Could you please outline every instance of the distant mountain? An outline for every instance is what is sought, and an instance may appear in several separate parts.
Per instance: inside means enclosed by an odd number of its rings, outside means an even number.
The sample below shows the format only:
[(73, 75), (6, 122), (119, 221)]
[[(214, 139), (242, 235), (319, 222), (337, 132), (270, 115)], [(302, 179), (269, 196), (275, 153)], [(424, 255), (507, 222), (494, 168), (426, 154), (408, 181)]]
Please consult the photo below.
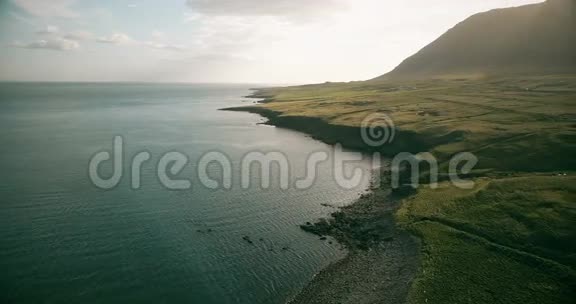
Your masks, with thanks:
[(576, 72), (576, 0), (549, 0), (542, 3), (512, 8), (499, 9), (477, 14), (460, 23), (432, 43), (404, 61), (393, 71), (376, 79), (425, 78), (435, 76), (447, 76), (493, 74), (536, 73), (557, 73)]

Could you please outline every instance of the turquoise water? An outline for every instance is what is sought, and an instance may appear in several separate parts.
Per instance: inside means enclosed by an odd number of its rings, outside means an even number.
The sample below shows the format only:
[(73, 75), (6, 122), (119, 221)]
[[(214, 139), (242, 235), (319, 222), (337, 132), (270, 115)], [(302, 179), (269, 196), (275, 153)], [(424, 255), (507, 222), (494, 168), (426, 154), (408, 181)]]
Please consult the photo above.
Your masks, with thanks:
[[(0, 85), (0, 288), (2, 302), (27, 303), (125, 303), (136, 302), (161, 303), (283, 303), (297, 292), (324, 266), (342, 257), (344, 253), (339, 247), (302, 232), (297, 225), (325, 216), (335, 210), (322, 204), (341, 206), (351, 203), (367, 187), (368, 177), (354, 190), (341, 189), (333, 179), (329, 162), (323, 163), (318, 169), (319, 176), (312, 188), (305, 190), (282, 190), (274, 180), (270, 189), (261, 189), (257, 184), (243, 190), (236, 181), (232, 190), (213, 190), (205, 188), (194, 179), (194, 163), (207, 151), (221, 151), (231, 158), (236, 176), (242, 156), (251, 151), (280, 151), (290, 159), (292, 181), (305, 175), (305, 157), (312, 151), (333, 151), (330, 147), (296, 132), (258, 125), (262, 118), (253, 114), (217, 111), (221, 108), (246, 104), (241, 96), (249, 94), (249, 86), (197, 85), (92, 84), (6, 84)], [(100, 190), (88, 178), (88, 161), (97, 152), (110, 149), (115, 135), (123, 136), (128, 157), (146, 149), (153, 158), (143, 166), (141, 190), (131, 190), (128, 173), (114, 190)], [(157, 180), (155, 162), (168, 151), (178, 151), (188, 156), (191, 164), (178, 176), (191, 178), (193, 186), (189, 190), (169, 191)], [(369, 164), (356, 162), (356, 166), (368, 172)], [(254, 244), (244, 241), (248, 235)]]

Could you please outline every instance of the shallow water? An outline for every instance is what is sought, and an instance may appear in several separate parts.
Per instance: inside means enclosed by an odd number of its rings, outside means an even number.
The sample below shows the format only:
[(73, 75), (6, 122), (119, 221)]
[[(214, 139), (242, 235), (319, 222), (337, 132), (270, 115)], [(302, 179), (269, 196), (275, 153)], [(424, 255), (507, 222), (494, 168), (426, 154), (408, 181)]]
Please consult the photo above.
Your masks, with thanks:
[[(366, 172), (366, 178), (355, 190), (340, 188), (333, 179), (330, 161), (318, 167), (318, 178), (311, 189), (304, 190), (281, 190), (275, 178), (269, 190), (254, 184), (248, 189), (241, 189), (238, 180), (241, 158), (250, 151), (280, 151), (290, 160), (291, 182), (305, 175), (305, 160), (311, 151), (333, 151), (330, 147), (296, 132), (258, 125), (262, 118), (253, 114), (218, 111), (219, 108), (244, 105), (242, 96), (249, 93), (247, 86), (231, 85), (61, 84), (5, 84), (0, 84), (0, 259), (2, 297), (14, 302), (110, 302), (282, 303), (299, 291), (318, 270), (343, 256), (344, 252), (335, 244), (329, 244), (299, 230), (298, 225), (327, 215), (335, 210), (322, 204), (341, 206), (351, 203), (368, 185), (369, 163), (363, 162), (353, 164)], [(112, 149), (113, 137), (120, 134), (125, 140), (125, 157), (144, 150), (149, 151), (153, 158), (143, 166), (141, 189), (131, 190), (128, 161), (124, 163), (125, 173), (120, 184), (112, 190), (100, 190), (88, 178), (88, 162), (96, 152)], [(233, 163), (234, 186), (232, 190), (211, 190), (199, 184), (194, 165), (205, 152), (220, 151), (227, 155)], [(191, 162), (179, 176), (192, 180), (192, 189), (173, 192), (163, 187), (156, 176), (156, 163), (163, 154), (170, 151), (182, 152)], [(211, 167), (211, 174), (220, 175), (218, 168)], [(248, 235), (254, 244), (244, 241)]]

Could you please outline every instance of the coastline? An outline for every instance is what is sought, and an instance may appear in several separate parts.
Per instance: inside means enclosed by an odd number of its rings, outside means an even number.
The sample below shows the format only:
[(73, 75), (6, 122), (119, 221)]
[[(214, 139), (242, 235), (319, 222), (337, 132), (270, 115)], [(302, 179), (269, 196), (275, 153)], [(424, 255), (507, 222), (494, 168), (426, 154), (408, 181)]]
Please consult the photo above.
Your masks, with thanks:
[[(452, 140), (450, 135), (446, 136), (431, 137), (407, 131), (396, 129), (396, 136), (394, 142), (387, 145), (384, 151), (377, 147), (376, 148), (366, 144), (361, 137), (361, 128), (348, 126), (336, 125), (331, 124), (317, 117), (295, 116), (284, 116), (283, 113), (258, 106), (241, 106), (239, 107), (225, 108), (221, 111), (228, 111), (245, 112), (259, 115), (269, 120), (263, 124), (288, 129), (304, 133), (315, 139), (330, 145), (340, 144), (346, 148), (363, 152), (379, 152), (386, 156), (393, 156), (400, 152), (418, 153), (428, 151), (433, 147)], [(258, 102), (264, 104), (270, 102), (270, 97)], [(245, 96), (253, 98), (263, 98), (259, 95), (254, 95), (254, 97)]]
[[(395, 220), (395, 213), (400, 207), (401, 201), (407, 196), (392, 192), (390, 188), (385, 188), (380, 185), (372, 185), (369, 192), (350, 205), (339, 209), (327, 219), (320, 219), (315, 223), (308, 223), (300, 227), (305, 231), (323, 237), (332, 237), (348, 250), (346, 257), (326, 267), (314, 276), (300, 292), (287, 302), (292, 304), (307, 303), (386, 303), (395, 304), (407, 302), (409, 289), (420, 268), (420, 240), (406, 231), (398, 229)], [(220, 110), (254, 113), (268, 119), (265, 124), (301, 132), (327, 144), (333, 145), (339, 143), (346, 148), (362, 151), (373, 150), (361, 141), (359, 128), (331, 125), (318, 118), (297, 116), (282, 117), (282, 113), (256, 106), (245, 106)], [(391, 155), (397, 150), (410, 149), (413, 153), (427, 149), (428, 144), (420, 140), (413, 134), (405, 134), (410, 140), (397, 145), (387, 152)], [(259, 103), (271, 102), (271, 97), (262, 95), (259, 90), (247, 98), (260, 98)]]
[(306, 231), (322, 236), (331, 236), (348, 249), (347, 257), (323, 269), (311, 280), (301, 292), (288, 302), (292, 304), (327, 303), (384, 303), (397, 304), (406, 302), (411, 285), (420, 267), (420, 241), (405, 231), (399, 229), (393, 216), (400, 206), (403, 197), (392, 194), (391, 191), (373, 187), (370, 193), (361, 197), (351, 205), (342, 208), (333, 214), (331, 219), (320, 219), (317, 223), (301, 227)]
[[(437, 188), (419, 187), (416, 192), (407, 186), (398, 188), (392, 197), (386, 196), (385, 185), (371, 194), (372, 200), (361, 200), (326, 219), (301, 227), (307, 232), (331, 236), (350, 249), (349, 257), (324, 269), (291, 303), (467, 303), (471, 297), (479, 303), (492, 303), (496, 298), (511, 303), (569, 303), (574, 297), (575, 283), (573, 246), (576, 235), (570, 227), (574, 220), (574, 163), (573, 124), (569, 123), (572, 112), (568, 105), (574, 93), (574, 76), (498, 77), (480, 80), (429, 80), (406, 83), (386, 82), (364, 82), (263, 89), (255, 92), (255, 98), (264, 98), (259, 105), (228, 110), (256, 113), (269, 119), (268, 124), (302, 132), (328, 144), (340, 143), (347, 148), (364, 152), (374, 152), (374, 148), (361, 145), (361, 128), (371, 113), (383, 113), (392, 117), (397, 135), (392, 143), (375, 151), (391, 158), (398, 152), (430, 152), (438, 161)], [(474, 186), (463, 188), (454, 183), (448, 171), (454, 156), (460, 153), (471, 153), (478, 160), (473, 169), (460, 175)], [(386, 273), (377, 267), (390, 262), (388, 269), (395, 271), (394, 265), (412, 265), (410, 252), (416, 252), (416, 276), (396, 271), (393, 278), (404, 286), (385, 285)], [(394, 255), (394, 249), (387, 249), (388, 255), (378, 253), (378, 249), (403, 238), (397, 230), (409, 232), (408, 238), (418, 238), (419, 246), (399, 247), (401, 255)], [(432, 180), (425, 170), (418, 181), (425, 185)], [(392, 205), (400, 205), (398, 194), (412, 194), (402, 201), (399, 211)], [(400, 175), (401, 184), (408, 185), (409, 172)], [(543, 86), (561, 87), (557, 92), (539, 88)], [(384, 205), (390, 207), (388, 213), (380, 212)], [(378, 294), (383, 289), (394, 290)], [(524, 88), (532, 88), (528, 94)]]

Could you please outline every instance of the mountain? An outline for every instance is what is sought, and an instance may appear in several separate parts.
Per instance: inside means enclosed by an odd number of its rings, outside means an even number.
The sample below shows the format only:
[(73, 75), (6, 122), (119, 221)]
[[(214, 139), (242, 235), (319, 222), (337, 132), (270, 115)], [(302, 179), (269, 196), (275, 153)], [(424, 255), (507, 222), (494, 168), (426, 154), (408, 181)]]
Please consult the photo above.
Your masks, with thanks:
[(494, 10), (474, 15), (451, 29), (435, 41), (407, 59), (391, 72), (375, 79), (424, 78), (438, 76), (447, 76), (493, 74), (538, 73), (557, 73), (576, 72), (576, 0), (548, 0), (546, 2), (518, 7)]

